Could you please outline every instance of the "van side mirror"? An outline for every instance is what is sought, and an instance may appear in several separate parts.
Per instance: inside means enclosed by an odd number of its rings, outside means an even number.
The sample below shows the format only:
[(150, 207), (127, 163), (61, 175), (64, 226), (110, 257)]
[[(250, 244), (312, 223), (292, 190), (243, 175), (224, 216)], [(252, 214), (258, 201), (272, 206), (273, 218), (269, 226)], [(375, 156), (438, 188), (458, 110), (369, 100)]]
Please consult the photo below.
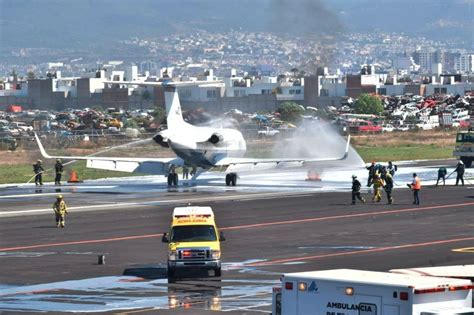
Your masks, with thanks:
[(163, 243), (169, 243), (168, 233), (167, 235), (167, 233), (163, 233), (162, 240)]
[(223, 232), (220, 232), (219, 235), (219, 240), (221, 241), (225, 241), (226, 239)]

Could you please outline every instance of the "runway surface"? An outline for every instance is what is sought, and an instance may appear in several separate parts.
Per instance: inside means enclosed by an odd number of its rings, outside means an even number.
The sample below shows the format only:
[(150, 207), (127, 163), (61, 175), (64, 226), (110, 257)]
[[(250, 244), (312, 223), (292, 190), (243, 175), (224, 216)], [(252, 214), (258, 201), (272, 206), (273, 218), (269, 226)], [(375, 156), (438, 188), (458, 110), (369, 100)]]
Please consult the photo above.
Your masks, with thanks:
[[(55, 228), (51, 206), (58, 188), (48, 185), (37, 191), (31, 186), (0, 188), (0, 311), (6, 314), (24, 311), (39, 312), (68, 312), (147, 313), (171, 314), (210, 314), (212, 310), (238, 314), (270, 313), (271, 287), (278, 285), (281, 273), (337, 268), (350, 268), (386, 271), (395, 268), (464, 264), (472, 263), (474, 242), (474, 189), (470, 186), (423, 187), (420, 206), (413, 206), (409, 189), (402, 189), (411, 172), (417, 171), (427, 178), (435, 173), (439, 163), (427, 162), (402, 167), (397, 177), (398, 188), (394, 192), (395, 204), (374, 203), (351, 205), (346, 170), (327, 173), (321, 182), (304, 181), (304, 173), (293, 172), (293, 177), (287, 181), (279, 174), (241, 178), (238, 188), (226, 188), (218, 175), (211, 175), (200, 182), (170, 190), (160, 183), (164, 179), (149, 177), (127, 181), (119, 180), (95, 181), (60, 188), (71, 209), (64, 229)], [(166, 278), (166, 244), (161, 243), (161, 234), (168, 230), (173, 207), (189, 203), (196, 205), (209, 205), (214, 209), (218, 225), (225, 232), (227, 240), (222, 243), (223, 275), (221, 279), (202, 275), (169, 283)], [(98, 255), (105, 255), (106, 265), (97, 265)]]

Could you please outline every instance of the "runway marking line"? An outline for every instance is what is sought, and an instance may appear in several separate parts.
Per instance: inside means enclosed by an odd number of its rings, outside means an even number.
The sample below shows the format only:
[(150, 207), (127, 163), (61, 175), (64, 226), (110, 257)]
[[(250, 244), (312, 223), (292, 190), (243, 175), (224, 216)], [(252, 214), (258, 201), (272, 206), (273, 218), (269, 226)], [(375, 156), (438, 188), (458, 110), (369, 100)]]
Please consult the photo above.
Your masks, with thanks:
[[(474, 202), (470, 202), (466, 203), (454, 204), (446, 205), (442, 205), (403, 209), (371, 212), (340, 215), (293, 220), (279, 221), (244, 225), (225, 227), (220, 228), (220, 230), (235, 230), (251, 228), (281, 225), (315, 222), (331, 220), (355, 218), (380, 215), (389, 215), (410, 212), (416, 212), (439, 209), (449, 208), (470, 206), (474, 205)], [(121, 241), (161, 237), (162, 233), (156, 234), (139, 235), (119, 237), (102, 239), (74, 241), (66, 242), (42, 244), (13, 247), (0, 248), (0, 251), (10, 251), (32, 249), (50, 247), (54, 247), (70, 245), (75, 245)]]
[(466, 247), (468, 248), (464, 248), (452, 249), (453, 252), (470, 253), (474, 253), (474, 247)]
[(275, 225), (281, 225), (302, 223), (323, 221), (330, 220), (345, 219), (350, 218), (371, 216), (378, 215), (386, 215), (402, 213), (409, 212), (415, 212), (431, 210), (436, 209), (441, 209), (453, 207), (461, 207), (474, 205), (474, 202), (464, 203), (447, 205), (443, 205), (422, 207), (393, 210), (370, 212), (350, 214), (311, 218), (293, 220), (270, 222), (264, 223), (260, 223), (245, 225), (220, 228), (220, 230), (229, 230), (249, 228), (270, 226)]
[(246, 266), (254, 267), (261, 266), (265, 266), (297, 261), (314, 260), (342, 256), (346, 256), (369, 253), (389, 251), (401, 249), (414, 248), (453, 243), (465, 241), (470, 241), (474, 240), (474, 237), (465, 237), (467, 238), (462, 238), (447, 240), (442, 240), (420, 243), (391, 246), (390, 246), (364, 250), (326, 254), (298, 257), (283, 259), (279, 259), (268, 261), (247, 264)]

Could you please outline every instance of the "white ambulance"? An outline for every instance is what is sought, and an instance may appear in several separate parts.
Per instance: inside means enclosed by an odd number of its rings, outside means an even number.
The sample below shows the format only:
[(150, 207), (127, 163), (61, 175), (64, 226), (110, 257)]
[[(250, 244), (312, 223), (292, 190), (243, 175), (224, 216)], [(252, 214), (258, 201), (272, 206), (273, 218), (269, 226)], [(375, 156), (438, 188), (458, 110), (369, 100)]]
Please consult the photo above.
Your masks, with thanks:
[(474, 309), (472, 309), (472, 291), (474, 287), (469, 280), (389, 273), (347, 269), (331, 270), (284, 274), (281, 279), (281, 287), (273, 289), (273, 315), (416, 315), (453, 314), (474, 315)]

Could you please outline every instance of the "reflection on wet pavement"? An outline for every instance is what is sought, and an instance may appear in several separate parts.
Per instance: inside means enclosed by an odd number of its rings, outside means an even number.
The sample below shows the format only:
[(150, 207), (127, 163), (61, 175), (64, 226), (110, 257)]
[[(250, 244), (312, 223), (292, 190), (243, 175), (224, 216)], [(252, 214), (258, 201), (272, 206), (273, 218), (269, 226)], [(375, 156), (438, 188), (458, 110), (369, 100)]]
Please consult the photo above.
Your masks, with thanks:
[(67, 312), (100, 312), (137, 309), (161, 309), (184, 308), (227, 311), (243, 309), (250, 310), (268, 310), (271, 303), (271, 297), (272, 287), (277, 284), (278, 280), (232, 280), (228, 279), (222, 280), (211, 278), (181, 281), (171, 284), (165, 279), (148, 279), (130, 276), (111, 276), (26, 286), (0, 286), (0, 310), (9, 311), (27, 311), (50, 312), (58, 311)]

